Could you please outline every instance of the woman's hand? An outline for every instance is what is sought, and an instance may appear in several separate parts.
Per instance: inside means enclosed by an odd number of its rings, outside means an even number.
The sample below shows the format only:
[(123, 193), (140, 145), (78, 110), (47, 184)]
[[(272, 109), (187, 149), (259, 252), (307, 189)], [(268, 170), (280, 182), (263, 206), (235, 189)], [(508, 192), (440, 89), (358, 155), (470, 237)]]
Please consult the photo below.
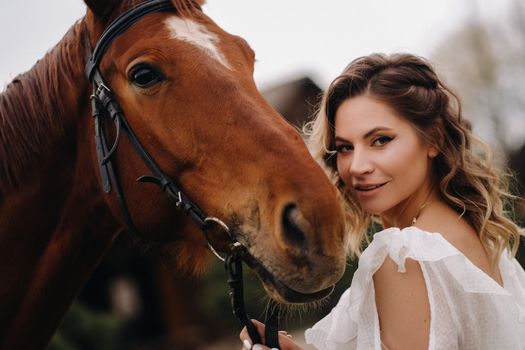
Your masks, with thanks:
[[(245, 326), (241, 332), (239, 337), (243, 345), (242, 350), (272, 350), (266, 346), (258, 344), (253, 344), (247, 330)], [(291, 336), (284, 331), (279, 331), (278, 340), (279, 340), (280, 350), (304, 350), (293, 341)], [(257, 320), (252, 320), (264, 342), (264, 337), (265, 325)]]

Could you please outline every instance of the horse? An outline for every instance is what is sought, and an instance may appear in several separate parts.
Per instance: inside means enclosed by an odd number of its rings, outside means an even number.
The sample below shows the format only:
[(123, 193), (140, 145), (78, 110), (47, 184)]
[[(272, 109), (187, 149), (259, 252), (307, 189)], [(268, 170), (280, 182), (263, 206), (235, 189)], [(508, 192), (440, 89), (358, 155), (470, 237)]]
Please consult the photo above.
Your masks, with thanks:
[[(112, 164), (126, 208), (122, 211), (122, 200), (107, 185), (97, 147), (97, 126), (94, 121), (92, 86), (84, 68), (103, 33), (113, 20), (130, 9), (149, 1), (125, 0), (85, 0), (87, 11), (53, 48), (27, 72), (16, 77), (0, 96), (0, 349), (37, 349), (45, 347), (81, 288), (116, 238), (123, 234), (136, 234), (140, 240), (155, 247), (169, 264), (196, 274), (205, 270), (212, 258), (209, 248), (211, 242), (215, 253), (228, 252), (232, 236), (247, 249), (243, 258), (258, 274), (269, 297), (283, 303), (300, 303), (326, 297), (344, 271), (347, 239), (344, 213), (336, 190), (319, 165), (311, 156), (301, 136), (260, 95), (253, 79), (255, 53), (242, 38), (225, 32), (203, 13), (201, 0), (170, 0), (174, 11), (161, 11), (149, 14), (128, 25), (108, 46), (100, 60), (99, 70), (140, 143), (155, 162), (215, 224), (206, 234), (162, 190), (166, 188), (135, 180), (150, 170), (130, 139), (123, 137), (112, 151)], [(118, 132), (106, 117), (107, 138), (118, 139)]]

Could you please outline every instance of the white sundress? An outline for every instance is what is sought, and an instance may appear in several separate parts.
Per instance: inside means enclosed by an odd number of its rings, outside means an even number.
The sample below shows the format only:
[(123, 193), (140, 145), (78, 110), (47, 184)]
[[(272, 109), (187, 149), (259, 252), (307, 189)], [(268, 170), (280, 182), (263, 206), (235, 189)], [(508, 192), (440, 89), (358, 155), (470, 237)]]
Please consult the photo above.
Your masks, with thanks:
[(362, 254), (350, 288), (345, 291), (337, 304), (328, 315), (305, 332), (306, 342), (321, 350), (381, 350), (382, 348), (372, 275), (381, 267), (387, 255), (398, 265), (398, 272), (405, 272), (405, 258), (416, 260), (420, 264), (427, 288), (431, 314), (429, 341), (429, 350), (525, 350), (525, 272), (518, 262), (506, 250), (502, 253), (499, 263), (504, 288), (469, 260), (439, 233), (430, 233), (415, 227), (408, 227), (401, 230), (397, 228), (390, 228), (375, 234), (373, 240)]

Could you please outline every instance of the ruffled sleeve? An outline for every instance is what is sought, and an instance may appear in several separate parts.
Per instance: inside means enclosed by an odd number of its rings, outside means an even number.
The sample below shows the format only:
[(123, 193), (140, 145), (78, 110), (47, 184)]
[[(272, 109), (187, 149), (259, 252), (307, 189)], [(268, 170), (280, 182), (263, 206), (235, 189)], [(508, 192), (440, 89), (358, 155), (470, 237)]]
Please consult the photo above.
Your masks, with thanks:
[[(432, 314), (436, 311), (432, 304), (433, 292), (437, 294), (439, 290), (430, 285), (431, 281), (429, 276), (433, 273), (446, 275), (446, 284), (453, 284), (457, 290), (478, 295), (485, 293), (509, 297), (511, 293), (502, 287), (472, 263), (458, 250), (438, 233), (428, 233), (413, 226), (404, 229), (392, 228), (376, 233), (372, 242), (362, 254), (350, 288), (344, 292), (338, 303), (327, 316), (305, 332), (306, 343), (314, 345), (318, 349), (329, 350), (356, 349), (360, 350), (381, 349), (381, 344), (373, 281), (373, 276), (388, 255), (397, 265), (399, 273), (405, 272), (405, 262), (407, 258), (419, 261), (424, 273), (430, 300)], [(508, 258), (501, 260), (501, 270), (515, 271), (513, 276), (504, 277), (504, 282), (521, 294), (522, 300), (525, 304), (525, 275), (516, 260)], [(432, 333), (439, 315), (433, 315), (433, 322), (430, 337), (430, 349), (438, 344)], [(433, 269), (434, 265), (439, 267), (439, 271), (426, 271), (425, 266)], [(524, 317), (521, 304), (519, 308), (520, 318)], [(450, 324), (452, 330), (455, 324)]]

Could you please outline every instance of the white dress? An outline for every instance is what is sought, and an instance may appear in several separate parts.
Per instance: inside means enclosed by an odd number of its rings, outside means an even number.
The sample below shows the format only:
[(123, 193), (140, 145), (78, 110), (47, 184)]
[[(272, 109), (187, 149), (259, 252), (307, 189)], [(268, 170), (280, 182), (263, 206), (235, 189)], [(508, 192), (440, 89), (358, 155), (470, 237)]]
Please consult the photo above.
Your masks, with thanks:
[(327, 316), (305, 332), (306, 342), (321, 350), (340, 350), (345, 349), (378, 350), (382, 348), (372, 275), (379, 269), (387, 255), (398, 265), (398, 272), (405, 272), (405, 258), (417, 260), (421, 267), (427, 288), (431, 314), (429, 341), (429, 350), (525, 350), (525, 272), (518, 262), (505, 251), (501, 256), (499, 266), (504, 288), (502, 287), (465, 257), (465, 256), (438, 233), (429, 233), (415, 227), (409, 227), (404, 229), (390, 228), (375, 234), (373, 240), (362, 254), (350, 288), (344, 292), (338, 303)]

